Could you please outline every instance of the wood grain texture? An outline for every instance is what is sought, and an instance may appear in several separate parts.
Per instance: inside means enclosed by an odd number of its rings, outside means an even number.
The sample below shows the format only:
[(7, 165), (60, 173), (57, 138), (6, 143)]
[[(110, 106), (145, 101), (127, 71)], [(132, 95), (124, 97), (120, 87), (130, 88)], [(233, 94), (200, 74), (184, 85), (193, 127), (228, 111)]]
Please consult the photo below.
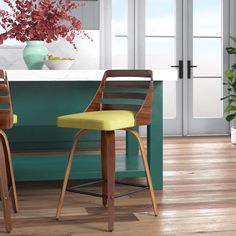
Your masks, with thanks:
[(103, 104), (102, 106), (104, 111), (105, 110), (129, 110), (138, 112), (140, 110), (141, 106), (140, 105), (136, 105), (120, 104)]
[[(6, 72), (2, 70), (0, 70), (0, 105), (5, 104), (6, 107), (2, 108), (1, 106), (0, 111), (0, 128), (3, 129), (7, 129), (12, 127), (13, 125), (13, 115), (11, 97), (10, 90)], [(4, 93), (6, 94), (2, 94), (2, 92)]]
[(157, 202), (156, 204), (155, 194), (153, 188), (152, 180), (149, 167), (148, 161), (145, 148), (143, 142), (143, 141), (139, 133), (136, 131), (132, 129), (125, 129), (130, 132), (135, 136), (138, 141), (140, 149), (140, 151), (143, 161), (144, 168), (147, 180), (148, 186), (149, 186), (149, 190), (151, 197), (154, 213), (155, 217), (156, 216), (158, 215)]
[[(60, 221), (55, 220), (55, 211), (61, 184), (57, 182), (43, 182), (21, 183), (17, 184), (18, 195), (21, 208), (19, 213), (13, 216), (13, 229), (11, 236), (91, 236), (104, 236), (108, 235), (119, 236), (130, 235), (141, 236), (145, 235), (156, 236), (200, 236), (236, 236), (236, 146), (231, 144), (229, 137), (189, 137), (187, 138), (165, 138), (164, 143), (164, 190), (154, 192), (158, 200), (159, 212), (158, 217), (153, 217), (152, 206), (148, 192), (139, 193), (122, 198), (117, 198), (115, 207), (116, 217), (115, 231), (111, 234), (107, 233), (107, 212), (101, 203), (101, 199), (92, 197), (68, 193), (64, 203)], [(0, 236), (8, 236), (4, 231), (3, 220), (0, 215)], [(124, 142), (117, 141), (116, 146), (120, 151), (124, 150)], [(117, 193), (127, 189), (119, 184), (116, 188)], [(86, 190), (101, 191), (101, 185), (94, 189), (94, 185)], [(143, 178), (135, 180), (137, 182), (144, 182)]]
[[(106, 83), (106, 87), (111, 88), (147, 88), (148, 90), (149, 86), (149, 83), (145, 82), (136, 82), (136, 80), (134, 84), (134, 82), (126, 82), (128, 81), (120, 82), (111, 82), (111, 81)], [(116, 75), (112, 76), (113, 77), (117, 77), (122, 76), (122, 74), (120, 74), (117, 70), (116, 74), (117, 73)], [(123, 76), (128, 77), (129, 75), (128, 75), (124, 73), (123, 74)], [(130, 76), (133, 76), (132, 75), (130, 72)], [(147, 77), (147, 75), (144, 76)]]
[(7, 179), (8, 183), (8, 187), (10, 187), (10, 190), (12, 202), (13, 208), (15, 213), (17, 213), (19, 209), (18, 204), (16, 187), (15, 182), (14, 172), (13, 167), (11, 156), (11, 152), (7, 136), (3, 130), (0, 130), (0, 136), (1, 144), (3, 148), (3, 154), (5, 154), (0, 157), (3, 157), (5, 159), (6, 167)]
[(11, 217), (10, 205), (10, 201), (8, 189), (8, 184), (6, 168), (6, 164), (4, 150), (2, 143), (2, 138), (0, 135), (0, 193), (2, 204), (2, 208), (4, 219), (5, 228), (6, 232), (11, 232), (12, 228)]
[(81, 136), (86, 133), (90, 131), (84, 129), (79, 131), (78, 131), (74, 137), (72, 144), (72, 145), (68, 159), (68, 163), (67, 164), (65, 176), (63, 181), (63, 185), (61, 191), (58, 203), (56, 214), (56, 219), (59, 220), (63, 204), (66, 191), (71, 170), (73, 160), (76, 147)]
[(9, 96), (1, 96), (0, 99), (0, 104), (5, 104), (9, 105), (10, 104), (10, 100)]
[[(99, 87), (94, 97), (89, 105), (85, 111), (90, 112), (88, 111), (109, 110), (129, 110), (137, 112), (135, 116), (135, 125), (149, 125), (151, 121), (152, 108), (153, 88), (153, 75), (151, 70), (107, 70), (104, 74), (103, 78)], [(147, 91), (144, 98), (143, 93), (140, 93), (140, 95), (143, 99), (142, 105), (130, 105), (129, 103), (125, 104), (101, 104), (101, 100), (104, 98), (107, 98), (107, 96), (113, 96), (105, 91), (106, 88), (118, 88), (122, 89), (112, 98), (120, 98), (123, 89), (128, 88), (143, 88), (147, 89)], [(134, 77), (134, 81), (118, 81), (120, 82), (112, 81), (108, 79), (113, 77)], [(127, 92), (125, 98), (129, 100), (137, 97), (137, 93), (135, 91), (133, 96), (131, 92)], [(144, 77), (149, 79), (149, 81), (138, 81), (140, 77)]]
[(106, 136), (105, 132), (101, 132), (101, 170), (102, 177), (104, 181), (102, 184), (102, 196), (103, 194), (102, 200), (103, 206), (106, 207), (107, 205), (107, 155), (105, 155), (107, 150), (106, 149)]
[(107, 201), (108, 221), (108, 232), (112, 232), (114, 228), (115, 212), (114, 198), (115, 188), (115, 132), (113, 131), (102, 131), (102, 137), (103, 135), (102, 141), (103, 143), (101, 144), (102, 148), (102, 156), (106, 157), (104, 158), (106, 162), (105, 167), (107, 170), (107, 177), (106, 181), (107, 185), (106, 187), (107, 191)]
[[(8, 88), (6, 84), (0, 84), (0, 92), (6, 92), (4, 93), (8, 92)], [(1, 78), (1, 77), (0, 76), (0, 78)]]
[(141, 93), (123, 93), (125, 92), (121, 93), (123, 92), (117, 93), (107, 93), (109, 92), (103, 94), (103, 98), (120, 98), (135, 99), (145, 99), (146, 95), (147, 94)]

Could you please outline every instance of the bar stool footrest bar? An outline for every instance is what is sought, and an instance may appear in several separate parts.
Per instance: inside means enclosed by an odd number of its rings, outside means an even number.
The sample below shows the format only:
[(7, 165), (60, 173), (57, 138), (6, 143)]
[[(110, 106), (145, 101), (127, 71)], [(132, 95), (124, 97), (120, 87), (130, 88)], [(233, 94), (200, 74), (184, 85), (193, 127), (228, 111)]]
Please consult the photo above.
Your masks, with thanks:
[[(66, 188), (66, 191), (70, 192), (77, 193), (85, 195), (88, 195), (96, 197), (104, 197), (104, 195), (102, 194), (92, 192), (88, 191), (80, 190), (78, 189), (80, 188), (104, 182), (106, 180), (101, 179), (101, 180), (94, 181), (83, 184), (70, 187)], [(133, 183), (128, 183), (120, 181), (116, 181), (115, 183), (117, 184), (131, 186), (140, 188), (138, 189), (129, 191), (122, 193), (117, 194), (112, 198), (117, 198), (129, 195), (135, 193), (143, 191), (150, 188), (148, 187), (150, 186), (146, 185)], [(106, 195), (105, 197), (107, 197)]]

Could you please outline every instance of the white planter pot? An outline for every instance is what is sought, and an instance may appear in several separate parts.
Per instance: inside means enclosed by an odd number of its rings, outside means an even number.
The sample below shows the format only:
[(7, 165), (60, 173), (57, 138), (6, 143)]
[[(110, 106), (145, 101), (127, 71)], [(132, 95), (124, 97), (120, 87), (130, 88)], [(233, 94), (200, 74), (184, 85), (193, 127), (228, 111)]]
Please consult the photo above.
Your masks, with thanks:
[(236, 144), (236, 127), (231, 127), (231, 142), (234, 144)]

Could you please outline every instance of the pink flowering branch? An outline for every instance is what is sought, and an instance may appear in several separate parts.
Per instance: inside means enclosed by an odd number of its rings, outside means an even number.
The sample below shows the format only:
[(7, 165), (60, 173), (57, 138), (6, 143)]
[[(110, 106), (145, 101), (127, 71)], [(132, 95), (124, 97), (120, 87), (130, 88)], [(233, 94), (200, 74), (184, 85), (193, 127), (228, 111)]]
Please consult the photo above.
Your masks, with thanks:
[[(61, 37), (67, 40), (76, 50), (77, 48), (74, 42), (76, 35), (80, 35), (82, 33), (84, 36), (92, 41), (88, 34), (81, 30), (81, 24), (80, 20), (75, 17), (70, 15), (72, 11), (78, 9), (81, 5), (70, 0), (60, 0), (56, 2), (55, 0), (42, 0), (38, 5), (35, 0), (3, 0), (9, 7), (10, 11), (0, 10), (0, 26), (4, 31), (0, 36), (0, 44), (3, 44), (4, 41), (10, 38), (14, 38), (19, 41), (23, 42), (31, 40), (41, 40), (49, 43), (56, 40)], [(15, 5), (11, 3), (15, 1)]]

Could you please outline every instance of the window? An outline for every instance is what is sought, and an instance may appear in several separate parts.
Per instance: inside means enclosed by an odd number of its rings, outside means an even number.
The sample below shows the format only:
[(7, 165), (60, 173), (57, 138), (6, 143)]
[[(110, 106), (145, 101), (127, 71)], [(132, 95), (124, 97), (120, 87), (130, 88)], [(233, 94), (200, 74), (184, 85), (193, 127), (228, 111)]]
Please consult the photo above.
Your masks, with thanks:
[(128, 1), (126, 0), (112, 0), (112, 68), (115, 69), (123, 68), (128, 68)]

